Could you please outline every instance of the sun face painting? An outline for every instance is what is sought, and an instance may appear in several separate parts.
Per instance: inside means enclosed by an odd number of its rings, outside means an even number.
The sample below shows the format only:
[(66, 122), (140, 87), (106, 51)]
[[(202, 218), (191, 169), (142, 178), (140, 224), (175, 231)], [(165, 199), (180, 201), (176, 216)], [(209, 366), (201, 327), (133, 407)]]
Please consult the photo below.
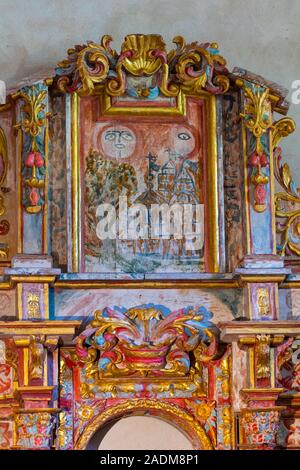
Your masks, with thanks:
[(204, 271), (204, 211), (205, 185), (203, 155), (206, 149), (206, 143), (203, 129), (203, 110), (200, 102), (192, 99), (188, 102), (187, 119), (174, 121), (157, 118), (149, 120), (141, 118), (132, 122), (127, 119), (103, 120), (94, 124), (89, 135), (84, 136), (87, 150), (84, 163), (84, 204), (85, 220), (84, 243), (84, 265), (83, 270), (87, 272), (126, 273), (180, 272), (184, 271), (195, 272)]

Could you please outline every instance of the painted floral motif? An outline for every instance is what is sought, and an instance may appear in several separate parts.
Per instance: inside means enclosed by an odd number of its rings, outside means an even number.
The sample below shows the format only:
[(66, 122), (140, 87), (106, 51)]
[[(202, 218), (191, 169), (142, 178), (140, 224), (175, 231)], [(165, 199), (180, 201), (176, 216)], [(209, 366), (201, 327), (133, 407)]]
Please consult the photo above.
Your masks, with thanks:
[(20, 113), (21, 122), (17, 125), (23, 132), (22, 167), (22, 175), (23, 179), (22, 190), (22, 202), (24, 207), (27, 212), (32, 214), (40, 212), (45, 202), (45, 196), (44, 192), (45, 186), (46, 164), (45, 145), (46, 136), (47, 102), (47, 87), (40, 83), (30, 87), (24, 87), (20, 93), (21, 102)]
[(211, 331), (213, 325), (210, 321), (212, 314), (203, 307), (188, 307), (172, 312), (150, 303), (127, 310), (122, 308), (106, 308), (95, 312), (95, 318), (91, 323), (79, 336), (77, 340), (76, 351), (83, 363), (87, 363), (86, 368), (89, 376), (112, 377), (127, 375), (140, 375), (145, 376), (151, 373), (155, 376), (167, 374), (184, 375), (189, 372), (191, 365), (190, 351), (194, 351), (196, 362), (206, 361), (212, 358), (216, 352), (217, 346), (216, 338)]
[(50, 447), (52, 440), (52, 433), (56, 418), (49, 413), (45, 412), (43, 413), (26, 413), (17, 415), (16, 420), (15, 418), (17, 429), (17, 445), (25, 449), (47, 449)]
[(279, 426), (279, 411), (270, 410), (272, 411), (248, 411), (244, 412), (241, 419), (241, 423), (243, 428), (243, 432), (245, 443), (253, 445), (261, 445), (274, 446), (276, 443), (276, 437)]
[(215, 401), (210, 402), (206, 403), (198, 400), (193, 401), (189, 400), (185, 400), (186, 405), (188, 410), (192, 412), (195, 417), (204, 428), (212, 443), (215, 448), (217, 444), (217, 420), (216, 405)]

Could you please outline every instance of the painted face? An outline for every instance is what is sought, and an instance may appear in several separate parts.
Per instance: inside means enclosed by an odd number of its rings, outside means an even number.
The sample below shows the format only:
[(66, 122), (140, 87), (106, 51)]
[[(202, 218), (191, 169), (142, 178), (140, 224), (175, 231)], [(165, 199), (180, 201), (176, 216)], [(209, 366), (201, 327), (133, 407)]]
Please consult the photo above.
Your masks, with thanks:
[(133, 153), (136, 145), (136, 137), (134, 133), (129, 128), (121, 126), (112, 126), (107, 128), (102, 132), (101, 139), (101, 145), (104, 152), (105, 156), (112, 158), (126, 158), (130, 157)]
[(186, 127), (179, 126), (172, 129), (172, 146), (174, 151), (177, 156), (186, 156), (190, 154), (194, 150), (195, 146), (195, 138), (192, 132)]

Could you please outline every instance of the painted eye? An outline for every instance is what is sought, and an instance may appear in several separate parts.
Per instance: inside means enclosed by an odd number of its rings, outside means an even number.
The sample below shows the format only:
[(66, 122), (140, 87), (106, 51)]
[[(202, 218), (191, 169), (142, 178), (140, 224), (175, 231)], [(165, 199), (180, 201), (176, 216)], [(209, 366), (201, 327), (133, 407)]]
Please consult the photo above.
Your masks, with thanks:
[(121, 133), (121, 137), (125, 140), (128, 141), (132, 141), (133, 139), (133, 137), (131, 133), (125, 131)]
[(117, 135), (118, 134), (114, 131), (110, 131), (106, 133), (105, 136), (105, 140), (112, 141), (116, 139)]
[(188, 134), (183, 132), (184, 133), (179, 133), (178, 136), (179, 139), (184, 140), (188, 140), (192, 137)]

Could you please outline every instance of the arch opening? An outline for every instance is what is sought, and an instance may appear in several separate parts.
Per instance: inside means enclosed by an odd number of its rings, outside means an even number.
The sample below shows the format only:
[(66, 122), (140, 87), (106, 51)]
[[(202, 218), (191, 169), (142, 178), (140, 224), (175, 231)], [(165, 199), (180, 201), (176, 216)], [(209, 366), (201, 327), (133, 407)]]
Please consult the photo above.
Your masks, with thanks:
[(192, 444), (185, 434), (172, 424), (160, 418), (146, 415), (142, 416), (137, 416), (132, 415), (117, 419), (101, 427), (95, 433), (90, 440), (87, 446), (87, 450), (181, 450), (193, 450)]
[[(110, 407), (98, 415), (87, 425), (77, 441), (75, 448), (89, 450), (98, 448), (105, 437), (112, 430), (114, 425), (123, 419), (123, 423), (119, 425), (121, 428), (121, 432), (124, 432), (124, 420), (132, 417), (157, 418), (153, 427), (159, 426), (159, 421), (164, 421), (168, 425), (174, 428), (178, 441), (186, 439), (190, 445), (187, 449), (213, 450), (212, 444), (204, 429), (192, 415), (183, 409), (167, 402), (160, 402), (148, 399), (142, 400), (130, 400), (122, 402)], [(179, 435), (176, 433), (181, 433), (182, 437)]]

